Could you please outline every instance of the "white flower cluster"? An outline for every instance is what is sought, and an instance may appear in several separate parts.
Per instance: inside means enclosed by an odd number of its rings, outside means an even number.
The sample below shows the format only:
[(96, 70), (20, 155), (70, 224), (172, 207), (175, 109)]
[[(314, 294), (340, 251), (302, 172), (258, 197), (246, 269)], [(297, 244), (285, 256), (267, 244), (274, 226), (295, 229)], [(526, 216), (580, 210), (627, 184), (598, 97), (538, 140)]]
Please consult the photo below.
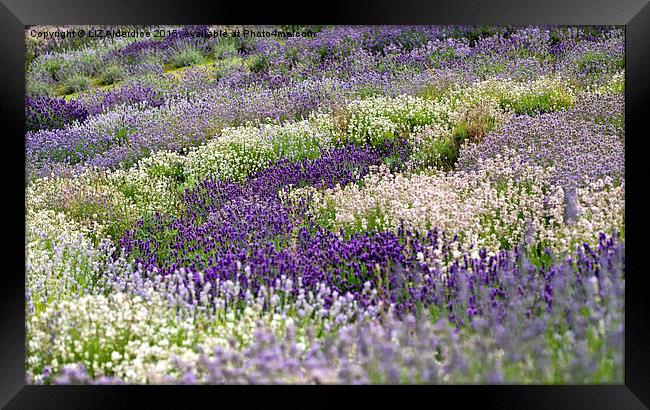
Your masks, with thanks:
[(96, 246), (89, 236), (94, 232), (85, 225), (75, 222), (62, 213), (51, 210), (28, 211), (26, 218), (26, 287), (30, 295), (30, 305), (27, 314), (36, 314), (42, 311), (53, 301), (75, 297), (94, 292), (101, 292), (105, 289), (108, 277), (112, 275), (120, 275), (129, 270), (130, 266), (121, 258), (110, 258), (115, 249), (109, 239), (102, 239)]
[(28, 377), (38, 384), (40, 377), (39, 371), (48, 365), (55, 373), (66, 363), (86, 362), (90, 371), (96, 374), (118, 374), (133, 383), (144, 383), (148, 372), (156, 370), (163, 372), (170, 366), (168, 353), (171, 349), (181, 355), (186, 350), (184, 344), (190, 344), (195, 328), (190, 320), (176, 319), (172, 316), (163, 314), (164, 304), (158, 297), (148, 301), (138, 296), (134, 297), (121, 293), (112, 293), (108, 296), (91, 295), (72, 300), (56, 301), (42, 313), (29, 318), (27, 369)]
[(116, 186), (136, 208), (140, 216), (152, 214), (156, 212), (173, 212), (178, 206), (178, 194), (182, 188), (186, 177), (184, 165), (187, 157), (168, 151), (162, 151), (153, 156), (143, 158), (134, 166), (127, 170), (119, 169), (112, 172), (110, 176), (110, 184)]
[(209, 175), (216, 175), (220, 178), (240, 179), (267, 167), (273, 162), (283, 158), (296, 159), (319, 156), (320, 149), (324, 149), (331, 145), (331, 134), (325, 130), (319, 129), (317, 121), (308, 119), (295, 122), (287, 122), (282, 124), (270, 123), (257, 126), (250, 125), (224, 128), (219, 136), (205, 144), (190, 150), (185, 161), (187, 175), (194, 180), (199, 180)]
[(354, 229), (394, 229), (402, 223), (416, 230), (443, 229), (450, 237), (457, 233), (462, 244), (466, 246), (472, 244), (495, 251), (505, 247), (511, 248), (525, 241), (528, 234), (531, 247), (540, 243), (558, 251), (565, 251), (582, 242), (593, 243), (597, 238), (597, 233), (623, 229), (624, 199), (624, 185), (616, 185), (609, 179), (600, 180), (583, 189), (577, 190), (577, 214), (574, 221), (565, 222), (566, 199), (563, 189), (549, 182), (552, 169), (520, 164), (518, 157), (499, 157), (482, 162), (480, 171), (473, 172), (402, 174), (392, 174), (383, 166), (366, 177), (361, 185), (353, 184), (328, 190), (319, 195), (305, 189), (286, 194), (289, 199), (305, 195), (311, 198), (315, 213), (332, 217), (334, 225)]
[(118, 229), (127, 226), (136, 221), (140, 214), (138, 207), (126, 197), (112, 179), (117, 175), (106, 170), (90, 169), (72, 178), (60, 177), (46, 177), (35, 180), (26, 190), (26, 208), (33, 211), (42, 210), (52, 210), (65, 213), (69, 217), (86, 226), (87, 233), (99, 240), (109, 234), (111, 229)]
[(588, 88), (589, 92), (596, 95), (611, 94), (624, 94), (625, 90), (625, 71), (619, 71), (611, 76), (611, 78), (603, 84), (599, 84), (595, 86), (589, 86)]
[(350, 102), (345, 109), (349, 118), (347, 120), (347, 138), (357, 143), (370, 143), (374, 145), (385, 140), (391, 140), (396, 135), (412, 131), (415, 126), (422, 126), (436, 123), (449, 128), (449, 114), (451, 109), (449, 100), (445, 99), (434, 101), (419, 97), (401, 95), (394, 98), (379, 96)]
[[(184, 281), (183, 273), (178, 272), (170, 277), (154, 282), (124, 275), (123, 289), (113, 288), (110, 294), (85, 295), (75, 299), (56, 300), (44, 309), (28, 316), (27, 359), (27, 376), (35, 383), (41, 383), (45, 366), (55, 373), (66, 365), (82, 362), (88, 365), (88, 371), (96, 376), (107, 375), (118, 377), (128, 383), (162, 383), (165, 376), (182, 377), (175, 366), (176, 362), (195, 362), (201, 352), (205, 352), (210, 356), (215, 347), (230, 348), (247, 346), (253, 342), (255, 332), (263, 322), (264, 327), (281, 337), (284, 332), (298, 324), (321, 328), (326, 332), (334, 332), (337, 326), (349, 323), (361, 311), (351, 294), (341, 295), (323, 285), (315, 292), (306, 292), (300, 283), (294, 284), (286, 277), (279, 278), (273, 287), (260, 289), (256, 296), (247, 293), (243, 309), (231, 303), (232, 295), (239, 292), (239, 284), (230, 281), (216, 282), (214, 292), (210, 293), (211, 286), (206, 284), (201, 291), (196, 290), (191, 279), (189, 287), (175, 293), (175, 286)], [(284, 302), (285, 295), (297, 284), (298, 296), (289, 303)], [(304, 346), (307, 342), (305, 333), (295, 334), (298, 343)], [(325, 308), (325, 296), (332, 296), (333, 302), (329, 309)], [(201, 305), (183, 302), (189, 297), (201, 301)], [(133, 293), (132, 286), (139, 288)]]
[[(521, 82), (512, 80), (490, 79), (476, 83), (471, 89), (474, 101), (488, 98), (496, 100), (504, 109), (520, 113), (525, 113), (525, 109), (530, 109), (529, 113), (542, 108), (546, 111), (555, 111), (572, 107), (578, 94), (576, 88), (566, 81), (560, 78), (548, 77), (542, 77), (536, 80), (528, 82)], [(471, 100), (472, 96), (464, 96), (465, 100)]]

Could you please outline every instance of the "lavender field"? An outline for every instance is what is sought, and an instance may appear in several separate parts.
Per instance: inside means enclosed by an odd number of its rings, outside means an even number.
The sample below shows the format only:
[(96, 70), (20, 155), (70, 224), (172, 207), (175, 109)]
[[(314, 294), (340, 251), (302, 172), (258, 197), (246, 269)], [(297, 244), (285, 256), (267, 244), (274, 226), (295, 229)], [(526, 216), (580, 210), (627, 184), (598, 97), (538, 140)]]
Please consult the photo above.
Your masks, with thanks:
[[(26, 377), (29, 384), (576, 384), (623, 383), (625, 272), (625, 129), (624, 118), (625, 40), (623, 27), (331, 26), (260, 27), (162, 26), (137, 28), (165, 34), (149, 38), (63, 38), (32, 35), (82, 27), (32, 27), (26, 31)], [(210, 33), (235, 30), (299, 32), (293, 36), (215, 36)]]

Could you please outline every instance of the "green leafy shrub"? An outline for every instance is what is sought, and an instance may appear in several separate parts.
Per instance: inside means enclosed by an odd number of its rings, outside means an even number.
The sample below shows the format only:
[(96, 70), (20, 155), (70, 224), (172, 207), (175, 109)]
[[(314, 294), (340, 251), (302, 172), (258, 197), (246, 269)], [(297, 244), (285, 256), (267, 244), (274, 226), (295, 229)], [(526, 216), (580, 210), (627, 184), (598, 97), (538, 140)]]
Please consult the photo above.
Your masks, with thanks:
[(55, 94), (54, 87), (50, 84), (44, 81), (33, 79), (28, 79), (26, 83), (26, 95), (31, 97), (40, 96), (52, 96)]
[(110, 85), (118, 82), (122, 79), (124, 74), (123, 71), (119, 66), (112, 65), (105, 68), (102, 72), (100, 76), (100, 80), (103, 85)]
[(213, 65), (214, 74), (217, 79), (220, 79), (227, 75), (231, 70), (235, 70), (239, 67), (242, 67), (242, 59), (237, 56), (233, 56), (235, 57), (226, 58), (216, 61)]
[(45, 70), (50, 74), (53, 79), (57, 81), (61, 80), (60, 71), (63, 66), (63, 61), (58, 59), (50, 59), (45, 62), (43, 66)]
[(250, 36), (240, 36), (238, 37), (234, 37), (237, 51), (241, 53), (248, 53), (254, 50), (256, 42), (255, 38)]
[(285, 57), (288, 63), (288, 68), (290, 69), (297, 65), (297, 64), (300, 60), (300, 51), (298, 47), (294, 46), (292, 47), (288, 47), (286, 51), (285, 52)]
[(87, 90), (91, 85), (91, 79), (85, 75), (79, 74), (75, 74), (69, 78), (64, 81), (63, 86), (63, 90), (66, 94), (70, 94)]
[(212, 53), (215, 59), (219, 60), (220, 59), (227, 58), (237, 54), (237, 42), (235, 38), (231, 37), (224, 37), (214, 44), (212, 48)]
[(170, 61), (171, 66), (175, 68), (179, 68), (199, 64), (203, 61), (203, 56), (201, 52), (197, 49), (192, 47), (188, 47), (180, 51), (173, 56)]
[(264, 54), (256, 54), (251, 57), (248, 61), (250, 70), (254, 73), (259, 73), (265, 71), (268, 67), (268, 56)]

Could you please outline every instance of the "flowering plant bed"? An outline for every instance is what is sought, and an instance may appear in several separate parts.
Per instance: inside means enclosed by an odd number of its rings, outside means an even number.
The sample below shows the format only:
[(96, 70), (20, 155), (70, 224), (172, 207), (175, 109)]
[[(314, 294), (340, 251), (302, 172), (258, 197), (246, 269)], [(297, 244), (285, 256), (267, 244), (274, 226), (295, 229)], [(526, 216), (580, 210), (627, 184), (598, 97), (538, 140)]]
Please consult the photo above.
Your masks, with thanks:
[(472, 26), (308, 27), (271, 27), (163, 26), (155, 28), (114, 27), (110, 30), (139, 36), (96, 36), (92, 41), (73, 42), (49, 27), (28, 42), (26, 118), (26, 219), (27, 379), (33, 384), (464, 383), (623, 383), (625, 273), (625, 128), (624, 119), (625, 37), (621, 27), (476, 27)]

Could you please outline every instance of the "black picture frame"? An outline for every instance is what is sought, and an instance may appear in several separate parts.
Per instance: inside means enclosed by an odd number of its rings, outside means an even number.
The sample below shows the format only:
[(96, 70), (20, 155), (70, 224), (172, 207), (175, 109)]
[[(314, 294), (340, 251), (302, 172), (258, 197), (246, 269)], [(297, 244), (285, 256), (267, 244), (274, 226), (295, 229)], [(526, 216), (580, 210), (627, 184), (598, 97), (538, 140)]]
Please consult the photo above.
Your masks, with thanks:
[[(168, 0), (95, 2), (74, 0), (0, 0), (0, 71), (3, 85), (0, 106), (2, 116), (3, 144), (9, 144), (2, 156), (4, 186), (13, 192), (4, 196), (5, 209), (4, 216), (4, 250), (0, 305), (0, 404), (9, 409), (66, 408), (127, 408), (139, 406), (138, 400), (146, 400), (145, 408), (189, 408), (194, 400), (203, 399), (215, 406), (225, 405), (224, 400), (233, 400), (236, 405), (248, 405), (253, 398), (270, 405), (273, 399), (284, 406), (296, 404), (301, 406), (355, 404), (368, 406), (394, 400), (401, 404), (418, 399), (428, 405), (447, 403), (500, 408), (554, 408), (591, 409), (650, 408), (650, 333), (645, 256), (644, 196), (646, 155), (642, 145), (648, 134), (644, 122), (650, 94), (650, 5), (647, 0), (599, 0), (524, 2), (513, 0), (483, 1), (459, 0), (436, 3), (423, 1), (346, 3), (269, 2), (260, 6), (247, 3), (173, 2)], [(25, 354), (24, 263), (17, 255), (25, 254), (23, 244), (14, 238), (24, 235), (24, 209), (20, 199), (24, 192), (24, 154), (24, 89), (24, 26), (46, 24), (162, 24), (266, 23), (297, 22), (327, 24), (570, 24), (625, 25), (626, 29), (626, 192), (626, 244), (625, 385), (563, 386), (404, 386), (409, 392), (399, 392), (396, 386), (332, 386), (322, 387), (289, 386), (281, 387), (257, 386), (230, 388), (214, 386), (25, 386), (24, 358)], [(303, 16), (294, 15), (297, 10), (303, 10)]]

